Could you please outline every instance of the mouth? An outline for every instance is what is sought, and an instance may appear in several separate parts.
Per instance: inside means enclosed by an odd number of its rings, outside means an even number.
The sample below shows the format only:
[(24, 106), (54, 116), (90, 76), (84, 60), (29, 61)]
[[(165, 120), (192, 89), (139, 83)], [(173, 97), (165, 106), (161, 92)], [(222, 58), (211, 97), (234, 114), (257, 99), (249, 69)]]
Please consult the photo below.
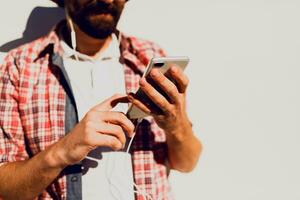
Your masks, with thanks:
[(90, 19), (95, 20), (100, 20), (98, 19), (105, 20), (111, 20), (113, 17), (111, 13), (95, 13), (91, 15), (90, 14)]
[(112, 5), (108, 5), (104, 4), (105, 5), (99, 4), (94, 6), (88, 7), (87, 6), (86, 11), (87, 13), (96, 14), (113, 14), (111, 13), (115, 12), (115, 10)]

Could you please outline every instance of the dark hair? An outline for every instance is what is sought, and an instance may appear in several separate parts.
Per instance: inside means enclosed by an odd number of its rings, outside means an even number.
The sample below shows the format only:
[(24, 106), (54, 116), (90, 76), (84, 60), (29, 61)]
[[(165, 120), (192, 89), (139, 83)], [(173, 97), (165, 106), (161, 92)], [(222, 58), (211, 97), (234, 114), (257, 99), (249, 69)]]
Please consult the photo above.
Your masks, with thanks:
[(64, 1), (65, 0), (52, 0), (60, 7), (64, 7), (64, 3), (65, 5)]
[[(63, 8), (65, 4), (65, 0), (51, 0), (54, 1), (58, 6)], [(125, 0), (126, 2), (130, 0)]]

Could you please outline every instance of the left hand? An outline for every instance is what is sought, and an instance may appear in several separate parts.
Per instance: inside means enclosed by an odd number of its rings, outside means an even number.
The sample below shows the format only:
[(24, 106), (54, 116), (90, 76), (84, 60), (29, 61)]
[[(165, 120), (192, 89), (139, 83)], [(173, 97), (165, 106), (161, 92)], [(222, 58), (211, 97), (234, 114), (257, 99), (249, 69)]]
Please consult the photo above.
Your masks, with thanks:
[(176, 84), (171, 81), (163, 74), (157, 69), (151, 69), (150, 74), (151, 82), (154, 82), (168, 97), (164, 97), (154, 86), (149, 83), (149, 79), (141, 78), (140, 83), (140, 87), (142, 90), (149, 98), (161, 112), (159, 114), (156, 109), (144, 100), (135, 98), (131, 95), (129, 95), (129, 100), (136, 106), (146, 113), (152, 115), (159, 126), (165, 131), (167, 135), (175, 135), (177, 136), (185, 134), (186, 131), (190, 132), (191, 128), (191, 124), (188, 118), (186, 111), (186, 92), (189, 82), (188, 78), (181, 69), (176, 67), (177, 66), (172, 66), (166, 74), (171, 77), (175, 80)]

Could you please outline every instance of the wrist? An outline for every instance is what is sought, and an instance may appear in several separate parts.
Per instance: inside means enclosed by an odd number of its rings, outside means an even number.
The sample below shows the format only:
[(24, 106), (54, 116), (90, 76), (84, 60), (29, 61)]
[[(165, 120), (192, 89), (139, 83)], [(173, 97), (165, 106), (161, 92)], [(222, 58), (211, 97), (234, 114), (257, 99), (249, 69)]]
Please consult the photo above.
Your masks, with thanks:
[(66, 154), (63, 142), (64, 138), (59, 141), (51, 146), (49, 148), (46, 152), (46, 154), (45, 158), (46, 162), (50, 168), (58, 168), (62, 170), (63, 169), (68, 166), (67, 160), (65, 154), (66, 156)]
[(188, 120), (186, 120), (181, 124), (173, 128), (175, 129), (167, 131), (166, 132), (167, 138), (170, 142), (170, 140), (174, 142), (180, 143), (190, 139), (194, 135), (193, 132), (191, 124)]

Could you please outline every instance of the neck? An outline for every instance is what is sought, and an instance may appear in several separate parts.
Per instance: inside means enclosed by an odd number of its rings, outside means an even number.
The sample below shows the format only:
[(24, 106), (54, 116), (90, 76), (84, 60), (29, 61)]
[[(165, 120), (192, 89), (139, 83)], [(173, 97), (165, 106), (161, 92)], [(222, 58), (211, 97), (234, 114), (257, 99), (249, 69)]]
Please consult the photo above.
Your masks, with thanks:
[[(100, 55), (109, 45), (112, 39), (112, 37), (111, 36), (107, 38), (103, 39), (97, 39), (90, 36), (85, 33), (79, 29), (79, 28), (75, 23), (74, 26), (76, 37), (76, 42), (77, 46), (76, 50), (81, 53), (82, 53), (91, 57), (96, 57)], [(70, 33), (70, 29), (66, 27), (66, 30), (64, 31), (63, 32), (64, 37), (69, 45), (70, 47), (71, 45)]]

